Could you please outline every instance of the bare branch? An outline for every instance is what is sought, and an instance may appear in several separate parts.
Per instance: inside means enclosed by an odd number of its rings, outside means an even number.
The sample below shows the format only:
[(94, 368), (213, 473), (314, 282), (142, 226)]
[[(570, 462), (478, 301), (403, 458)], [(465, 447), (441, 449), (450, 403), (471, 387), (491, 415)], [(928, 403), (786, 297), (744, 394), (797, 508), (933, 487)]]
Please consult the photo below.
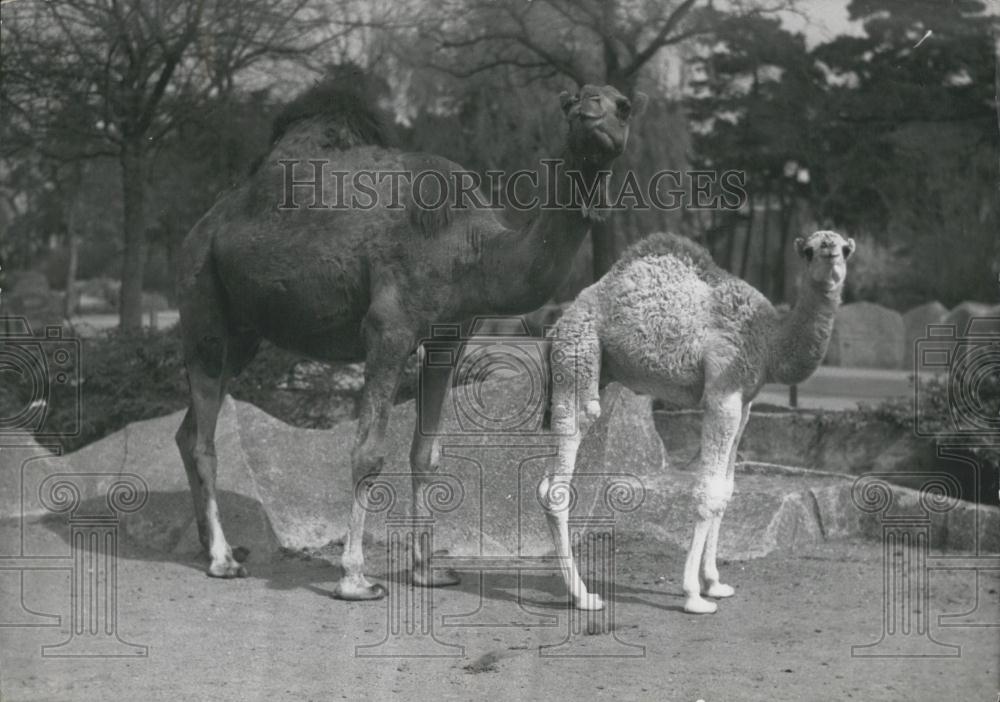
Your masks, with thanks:
[[(659, 30), (645, 47), (637, 52), (622, 72), (626, 75), (633, 75), (640, 69), (661, 49), (669, 44), (677, 43), (682, 38), (670, 36), (691, 11), (697, 0), (683, 0), (670, 14)], [(688, 32), (684, 38), (701, 32)]]

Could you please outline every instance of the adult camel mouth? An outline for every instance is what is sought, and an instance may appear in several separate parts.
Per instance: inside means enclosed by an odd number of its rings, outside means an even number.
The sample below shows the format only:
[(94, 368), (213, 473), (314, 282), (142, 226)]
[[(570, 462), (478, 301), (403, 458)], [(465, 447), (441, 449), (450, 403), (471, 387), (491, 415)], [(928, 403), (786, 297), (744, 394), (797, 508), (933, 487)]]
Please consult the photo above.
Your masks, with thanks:
[(609, 132), (599, 124), (593, 124), (591, 127), (591, 131), (595, 137), (605, 148), (612, 149), (618, 149), (618, 144)]

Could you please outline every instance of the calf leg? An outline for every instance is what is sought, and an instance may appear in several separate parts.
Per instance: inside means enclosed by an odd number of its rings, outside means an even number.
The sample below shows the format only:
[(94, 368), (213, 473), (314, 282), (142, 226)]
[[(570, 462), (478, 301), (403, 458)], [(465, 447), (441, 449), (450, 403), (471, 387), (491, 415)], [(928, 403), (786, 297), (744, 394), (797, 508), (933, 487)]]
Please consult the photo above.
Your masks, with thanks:
[[(720, 582), (717, 564), (717, 550), (720, 526), (724, 512), (724, 507), (722, 512), (713, 517), (711, 526), (707, 539), (703, 558), (701, 575), (702, 583), (702, 592), (712, 597), (721, 598), (731, 597), (734, 593), (734, 589), (730, 586)], [(734, 476), (738, 447), (749, 417), (750, 409), (750, 403), (745, 403), (742, 408), (741, 419), (738, 432), (731, 450), (726, 475), (728, 494), (732, 494), (734, 486)]]
[(600, 370), (600, 349), (596, 334), (586, 323), (574, 325), (572, 316), (568, 322), (561, 322), (558, 332), (569, 337), (553, 340), (550, 357), (550, 369), (552, 382), (551, 419), (552, 430), (559, 436), (559, 446), (554, 468), (548, 472), (538, 487), (539, 499), (545, 511), (563, 578), (577, 608), (585, 610), (603, 610), (604, 603), (597, 593), (589, 593), (576, 568), (569, 538), (568, 519), (572, 501), (571, 483), (579, 447), (587, 432), (601, 412), (598, 390)]
[(722, 514), (732, 494), (732, 485), (726, 476), (732, 450), (738, 436), (742, 413), (742, 400), (739, 392), (723, 394), (713, 390), (711, 385), (706, 384), (705, 407), (702, 430), (701, 466), (694, 493), (694, 501), (697, 515), (690, 548), (685, 563), (683, 582), (685, 601), (684, 610), (690, 613), (714, 613), (718, 605), (703, 598), (701, 594), (700, 566), (713, 530), (713, 525), (721, 521)]

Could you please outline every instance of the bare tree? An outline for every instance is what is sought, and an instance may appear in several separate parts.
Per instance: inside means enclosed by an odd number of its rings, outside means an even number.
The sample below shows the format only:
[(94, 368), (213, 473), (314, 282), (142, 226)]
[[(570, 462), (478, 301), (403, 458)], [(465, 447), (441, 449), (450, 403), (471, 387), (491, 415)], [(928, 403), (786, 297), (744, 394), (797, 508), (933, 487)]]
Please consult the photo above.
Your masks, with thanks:
[(332, 37), (321, 0), (61, 0), (57, 2), (4, 4), (3, 16), (3, 104), (9, 120), (19, 122), (19, 130), (40, 156), (65, 161), (111, 156), (119, 160), (124, 208), (120, 325), (130, 330), (141, 326), (143, 274), (146, 257), (146, 188), (153, 155), (158, 147), (208, 99), (232, 90), (236, 76), (263, 61), (288, 60), (323, 63), (318, 53)]
[[(427, 13), (422, 33), (434, 38), (439, 49), (427, 63), (456, 77), (469, 77), (501, 67), (521, 71), (527, 80), (560, 76), (578, 83), (609, 83), (628, 95), (634, 93), (644, 69), (666, 49), (696, 37), (712, 34), (721, 15), (710, 0), (439, 0), (431, 4), (435, 11)], [(606, 272), (617, 257), (617, 239), (609, 220), (593, 231), (593, 271), (595, 278)], [(747, 15), (775, 12), (790, 7), (795, 0), (737, 0), (726, 4), (726, 12)]]

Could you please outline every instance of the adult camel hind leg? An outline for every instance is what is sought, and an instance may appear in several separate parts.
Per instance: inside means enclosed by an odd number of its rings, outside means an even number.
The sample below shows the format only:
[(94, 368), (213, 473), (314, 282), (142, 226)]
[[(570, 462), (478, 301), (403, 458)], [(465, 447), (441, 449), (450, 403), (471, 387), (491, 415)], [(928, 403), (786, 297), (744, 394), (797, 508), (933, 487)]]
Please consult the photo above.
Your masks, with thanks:
[(334, 588), (333, 597), (348, 600), (367, 600), (383, 598), (387, 593), (385, 587), (370, 582), (364, 575), (363, 543), (365, 519), (368, 509), (368, 492), (373, 479), (382, 469), (386, 453), (385, 437), (389, 416), (405, 363), (414, 346), (416, 337), (412, 322), (399, 306), (398, 296), (384, 290), (373, 303), (365, 317), (363, 328), (366, 350), (365, 386), (362, 393), (355, 444), (352, 451), (352, 481), (354, 497), (347, 536), (342, 557), (343, 576)]
[[(452, 366), (427, 365), (423, 363), (424, 353), (422, 347), (418, 352), (420, 359), (420, 388), (416, 420), (410, 454), (413, 496), (412, 512), (415, 517), (430, 517), (430, 509), (427, 502), (428, 487), (433, 481), (434, 475), (437, 471), (440, 453), (438, 434), (440, 430), (442, 409), (450, 388), (452, 375)], [(424, 544), (417, 539), (414, 544), (412, 580), (415, 585), (427, 587), (440, 587), (454, 585), (460, 582), (459, 576), (452, 569), (430, 569), (429, 559), (434, 555), (428, 552)]]
[(245, 577), (248, 573), (240, 561), (245, 557), (246, 549), (238, 548), (234, 553), (225, 536), (221, 523), (216, 486), (217, 478), (217, 460), (214, 440), (218, 416), (225, 393), (227, 381), (235, 365), (237, 372), (252, 355), (256, 345), (254, 341), (229, 338), (214, 348), (213, 358), (205, 359), (206, 347), (188, 353), (186, 361), (191, 403), (175, 437), (185, 469), (192, 495), (200, 541), (210, 556), (209, 575), (222, 578)]

